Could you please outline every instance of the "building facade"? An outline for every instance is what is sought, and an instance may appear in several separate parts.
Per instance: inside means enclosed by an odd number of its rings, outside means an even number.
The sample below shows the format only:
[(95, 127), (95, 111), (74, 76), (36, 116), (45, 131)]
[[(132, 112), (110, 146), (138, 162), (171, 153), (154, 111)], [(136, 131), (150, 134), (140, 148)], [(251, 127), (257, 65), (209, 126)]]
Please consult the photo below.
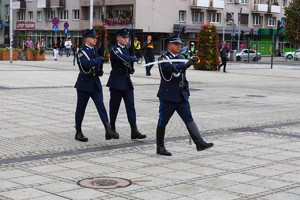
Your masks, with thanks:
[(0, 0), (0, 47), (4, 47), (9, 45), (9, 14), (10, 10), (9, 9), (9, 5), (10, 1), (8, 0)]
[[(192, 0), (93, 0), (93, 24), (102, 24), (102, 15), (104, 23), (108, 26), (110, 46), (115, 43), (115, 30), (122, 28), (130, 28), (134, 27), (136, 35), (141, 42), (145, 41), (148, 34), (152, 35), (154, 43), (155, 51), (157, 53), (167, 50), (163, 40), (170, 35), (176, 33), (181, 33), (184, 41), (185, 45), (189, 46), (191, 42), (195, 42), (197, 33), (203, 24), (213, 24), (217, 26), (220, 41), (223, 40), (223, 29), (225, 33), (225, 39), (229, 44), (231, 49), (237, 49), (238, 42), (235, 37), (238, 32), (238, 26), (240, 23), (240, 29), (245, 35), (253, 32), (255, 35), (258, 29), (268, 29), (277, 27), (278, 20), (282, 21), (284, 16), (284, 9), (293, 0), (224, 0)], [(90, 8), (90, 0), (22, 0), (18, 1), (14, 1), (14, 32), (16, 36), (19, 33), (28, 33), (34, 42), (43, 37), (46, 39), (46, 47), (51, 49), (53, 41), (62, 38), (71, 37), (73, 42), (77, 40), (81, 41), (81, 36), (84, 31), (89, 28)], [(59, 20), (58, 25), (54, 26), (51, 21), (56, 16)], [(279, 38), (278, 41), (282, 40), (278, 46), (284, 48), (287, 42)], [(241, 40), (240, 45), (241, 48), (245, 47), (245, 41)], [(69, 26), (66, 31), (64, 26), (67, 22)], [(266, 35), (263, 39), (268, 41), (269, 37)]]

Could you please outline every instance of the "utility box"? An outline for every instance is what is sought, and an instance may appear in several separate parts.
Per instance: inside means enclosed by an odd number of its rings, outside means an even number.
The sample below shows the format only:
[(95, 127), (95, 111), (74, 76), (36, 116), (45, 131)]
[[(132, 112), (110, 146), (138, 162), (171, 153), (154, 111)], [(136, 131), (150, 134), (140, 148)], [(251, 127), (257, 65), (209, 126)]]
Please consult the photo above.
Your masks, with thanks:
[(230, 53), (230, 61), (236, 61), (236, 50), (231, 50)]

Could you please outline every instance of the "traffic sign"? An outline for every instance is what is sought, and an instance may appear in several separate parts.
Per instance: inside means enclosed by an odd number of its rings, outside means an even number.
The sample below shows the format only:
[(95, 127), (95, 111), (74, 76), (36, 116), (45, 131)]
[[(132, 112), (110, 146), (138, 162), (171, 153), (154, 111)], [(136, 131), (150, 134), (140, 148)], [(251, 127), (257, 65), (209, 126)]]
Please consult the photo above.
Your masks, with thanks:
[(58, 26), (57, 25), (53, 25), (52, 31), (57, 32), (58, 32)]
[(64, 34), (68, 34), (68, 29), (64, 29)]
[(284, 18), (282, 16), (281, 21), (281, 27), (283, 30), (284, 26)]
[(52, 20), (52, 24), (54, 25), (58, 25), (59, 21), (60, 20), (56, 17), (55, 16)]
[(1, 22), (0, 24), (0, 29), (4, 28), (3, 27), (3, 24)]
[(69, 23), (67, 22), (64, 23), (64, 28), (67, 29), (68, 29), (69, 25)]

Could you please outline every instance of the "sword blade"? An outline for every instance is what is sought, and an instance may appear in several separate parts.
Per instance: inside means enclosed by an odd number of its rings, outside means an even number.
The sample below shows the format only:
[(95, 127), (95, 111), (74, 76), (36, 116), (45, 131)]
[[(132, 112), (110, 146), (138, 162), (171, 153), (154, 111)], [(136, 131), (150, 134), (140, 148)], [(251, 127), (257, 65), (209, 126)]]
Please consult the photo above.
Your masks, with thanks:
[(181, 62), (185, 63), (189, 61), (188, 59), (172, 59), (170, 60), (162, 60), (149, 63), (143, 65), (140, 67), (145, 67), (151, 65), (163, 63), (169, 62), (170, 63), (177, 62)]

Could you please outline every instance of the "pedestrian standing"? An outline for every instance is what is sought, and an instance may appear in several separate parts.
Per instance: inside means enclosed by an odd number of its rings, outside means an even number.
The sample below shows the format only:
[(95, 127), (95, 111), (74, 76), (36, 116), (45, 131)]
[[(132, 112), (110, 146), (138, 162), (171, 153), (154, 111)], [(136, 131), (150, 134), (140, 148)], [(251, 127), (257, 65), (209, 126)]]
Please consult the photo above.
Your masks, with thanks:
[(40, 42), (38, 38), (36, 45), (36, 49), (40, 50)]
[(61, 37), (59, 44), (59, 54), (62, 58), (63, 54), (63, 53), (65, 46), (62, 38)]
[(43, 50), (45, 50), (45, 41), (43, 37), (41, 39), (40, 48)]
[(75, 59), (77, 54), (79, 50), (79, 42), (77, 41), (72, 50), (73, 52), (73, 57), (74, 55), (73, 61), (73, 65), (75, 65)]
[(33, 43), (31, 39), (31, 37), (28, 37), (25, 43), (25, 47), (29, 49), (33, 48)]
[(97, 55), (98, 50), (95, 46), (98, 38), (97, 33), (95, 29), (90, 29), (89, 31), (85, 32), (83, 36), (85, 39), (85, 44), (78, 52), (77, 57), (77, 61), (80, 72), (78, 75), (77, 81), (75, 87), (77, 90), (77, 104), (75, 116), (75, 126), (76, 130), (75, 139), (79, 141), (86, 142), (88, 141), (88, 138), (83, 135), (81, 128), (82, 123), (84, 116), (85, 111), (89, 98), (93, 100), (105, 129), (105, 136), (106, 140), (114, 139), (118, 139), (119, 137), (118, 133), (112, 131), (108, 118), (106, 110), (103, 102), (103, 98), (102, 87), (99, 77), (103, 75), (103, 70), (101, 67), (101, 63), (103, 63), (103, 58)]
[[(184, 122), (187, 128), (192, 139), (196, 145), (197, 152), (198, 151), (204, 150), (213, 146), (213, 143), (207, 143), (203, 140), (195, 123), (192, 117), (189, 101), (189, 87), (188, 82), (186, 78), (186, 69), (193, 65), (197, 62), (197, 59), (190, 59), (187, 63), (173, 62), (167, 62), (159, 64), (159, 69), (161, 78), (160, 87), (157, 95), (160, 101), (159, 113), (159, 117), (156, 134), (157, 154), (168, 156), (173, 155), (168, 151), (167, 151), (164, 145), (165, 128), (175, 111), (176, 111)], [(178, 35), (174, 35), (166, 39), (166, 43), (168, 44), (168, 52), (162, 55), (159, 60), (183, 59), (179, 54), (181, 47), (182, 41)]]
[(65, 43), (66, 53), (67, 58), (71, 57), (70, 56), (71, 50), (72, 45), (71, 38), (67, 38)]
[(226, 65), (228, 57), (228, 49), (226, 43), (226, 42), (225, 40), (220, 48), (219, 46), (219, 51), (222, 63), (218, 66), (218, 71), (220, 71), (220, 69), (223, 65), (223, 72), (227, 73), (226, 69)]
[[(144, 42), (143, 47), (143, 53), (145, 60), (146, 64), (152, 62), (154, 62), (155, 58), (154, 57), (154, 48), (153, 50), (154, 46), (152, 40), (152, 36), (150, 35), (147, 36), (147, 41)], [(150, 66), (146, 66), (146, 74), (147, 76), (151, 76), (151, 72), (150, 72), (152, 67), (154, 66), (152, 65), (148, 65)]]
[(117, 44), (113, 46), (110, 52), (110, 58), (112, 70), (111, 70), (109, 79), (107, 85), (110, 89), (110, 120), (113, 131), (116, 131), (115, 124), (117, 117), (118, 112), (122, 98), (124, 100), (127, 116), (129, 122), (131, 127), (131, 139), (143, 139), (147, 136), (142, 134), (137, 130), (136, 119), (136, 114), (134, 102), (134, 91), (133, 84), (129, 75), (134, 73), (134, 69), (130, 66), (133, 62), (137, 62), (137, 60), (134, 56), (130, 56), (129, 50), (126, 46), (128, 42), (129, 32), (130, 31), (126, 28), (116, 31)]
[(57, 60), (58, 50), (58, 45), (57, 40), (54, 40), (53, 46), (53, 50), (54, 60)]

